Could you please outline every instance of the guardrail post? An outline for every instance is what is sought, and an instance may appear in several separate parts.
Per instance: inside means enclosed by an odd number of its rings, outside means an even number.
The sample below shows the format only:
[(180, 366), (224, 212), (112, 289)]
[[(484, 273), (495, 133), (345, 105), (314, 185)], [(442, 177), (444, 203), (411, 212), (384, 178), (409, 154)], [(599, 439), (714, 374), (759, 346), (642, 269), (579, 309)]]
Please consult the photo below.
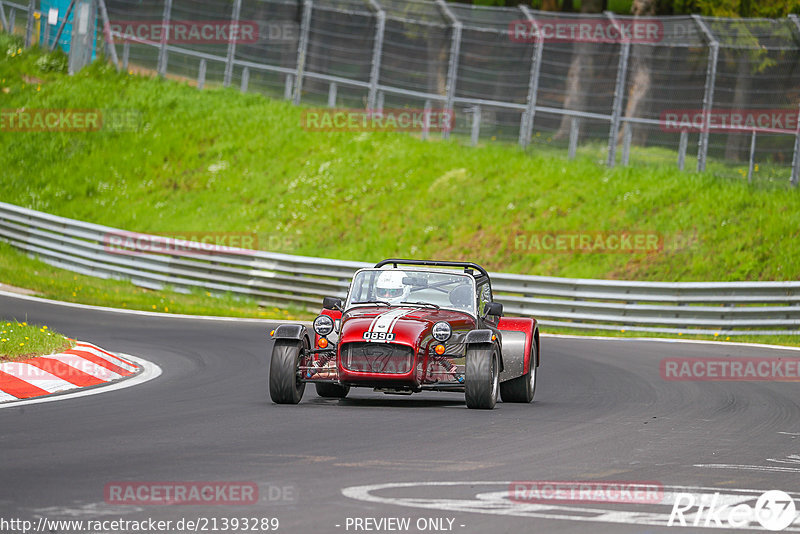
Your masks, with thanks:
[(479, 141), (480, 130), (481, 120), (481, 110), (480, 106), (475, 105), (472, 109), (471, 136), (471, 145), (476, 146)]
[(538, 87), (542, 54), (544, 43), (541, 38), (540, 29), (530, 9), (524, 5), (519, 5), (520, 9), (530, 23), (535, 36), (533, 52), (532, 51), (527, 98), (526, 101), (526, 108), (522, 115), (520, 127), (519, 143), (523, 148), (530, 144), (534, 122), (537, 98), (538, 94)]
[(26, 48), (31, 47), (31, 41), (33, 29), (33, 23), (35, 8), (35, 0), (29, 0), (27, 15), (25, 39), (24, 44)]
[(370, 84), (367, 101), (367, 109), (375, 109), (380, 73), (383, 46), (385, 30), (385, 25), (386, 17), (385, 12), (381, 7), (377, 0), (369, 0), (370, 4), (376, 12), (376, 27), (373, 46), (373, 50), (370, 77)]
[(628, 166), (629, 162), (630, 150), (632, 139), (632, 130), (630, 122), (625, 121), (623, 124), (623, 144), (621, 158), (621, 166)]
[(164, 77), (166, 72), (168, 59), (167, 46), (168, 38), (171, 32), (170, 26), (171, 18), (172, 0), (165, 0), (165, 3), (162, 18), (162, 31), (158, 59), (158, 75)]
[(702, 173), (706, 168), (709, 137), (709, 118), (713, 105), (719, 49), (719, 43), (701, 17), (695, 14), (691, 16), (695, 21), (709, 42), (709, 58), (708, 62), (703, 101), (703, 126), (700, 133), (698, 145), (698, 152), (697, 171)]
[(576, 117), (572, 117), (570, 123), (569, 143), (568, 154), (568, 159), (574, 159), (576, 156), (578, 142), (579, 132), (579, 119)]
[(293, 81), (293, 77), (291, 74), (287, 74), (285, 79), (284, 92), (284, 99), (288, 100), (292, 100)]
[(0, 2), (0, 25), (2, 25), (2, 29), (8, 33), (12, 33), (11, 27), (10, 26), (6, 17), (5, 10), (2, 4), (2, 2)]
[[(622, 40), (617, 73), (612, 111), (611, 123), (609, 133), (609, 140), (607, 166), (613, 168), (616, 162), (616, 154), (617, 140), (624, 97), (624, 88), (626, 83), (628, 62), (630, 51), (630, 39)], [(605, 13), (617, 30), (619, 36), (624, 34), (615, 18), (611, 12), (605, 12)]]
[(130, 41), (125, 39), (123, 46), (123, 51), (122, 68), (126, 73), (128, 69), (129, 60), (130, 48)]
[(298, 45), (293, 103), (295, 105), (299, 105), (301, 100), (302, 87), (303, 83), (303, 77), (306, 59), (310, 28), (313, 5), (313, 0), (304, 0), (303, 5), (303, 11), (302, 15), (300, 37)]
[(239, 33), (239, 21), (241, 9), (241, 0), (234, 0), (233, 9), (231, 19), (231, 25), (224, 76), (224, 86), (226, 87), (230, 86), (233, 70), (233, 63), (235, 55), (236, 43)]
[(207, 65), (206, 64), (206, 59), (201, 59), (199, 66), (198, 79), (197, 83), (197, 87), (199, 90), (203, 89), (205, 81)]
[(112, 62), (114, 65), (116, 70), (119, 71), (120, 69), (118, 57), (116, 51), (116, 47), (114, 43), (114, 39), (112, 33), (105, 0), (98, 0), (98, 6), (100, 11), (101, 21), (103, 25), (103, 33), (106, 45), (110, 53)]
[(797, 127), (795, 137), (793, 156), (792, 169), (790, 181), (791, 185), (796, 187), (800, 178), (800, 106), (798, 106), (798, 112)]
[(749, 159), (749, 165), (747, 179), (748, 177), (748, 183), (752, 183), (752, 177), (754, 166), (754, 160), (756, 145), (756, 129), (752, 130), (751, 139)]
[[(457, 78), (457, 72), (460, 54), (461, 42), (463, 26), (450, 8), (444, 0), (436, 0), (437, 4), (446, 18), (450, 21), (452, 30), (452, 35), (446, 86), (446, 95), (445, 106), (446, 112), (452, 113), (455, 118), (454, 102)], [(442, 136), (445, 139), (449, 138), (450, 133), (450, 129), (443, 129)]]
[(244, 67), (242, 74), (240, 89), (241, 93), (246, 93), (248, 89), (250, 70), (249, 72), (249, 67)]
[(684, 170), (685, 163), (685, 159), (688, 143), (688, 131), (684, 129), (681, 131), (679, 143), (678, 162), (678, 167), (680, 171)]
[(328, 98), (327, 105), (332, 108), (336, 106), (337, 92), (337, 85), (334, 81), (329, 84)]

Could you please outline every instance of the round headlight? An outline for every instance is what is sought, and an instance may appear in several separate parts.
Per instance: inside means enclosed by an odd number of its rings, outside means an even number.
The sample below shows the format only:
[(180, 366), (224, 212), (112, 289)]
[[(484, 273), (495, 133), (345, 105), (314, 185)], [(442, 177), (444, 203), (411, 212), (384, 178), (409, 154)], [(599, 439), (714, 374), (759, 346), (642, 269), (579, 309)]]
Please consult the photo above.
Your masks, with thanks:
[(332, 318), (326, 315), (318, 315), (313, 322), (313, 326), (314, 330), (318, 335), (322, 336), (326, 336), (330, 334), (334, 329), (334, 322)]
[(442, 342), (447, 341), (450, 337), (452, 333), (451, 326), (446, 322), (438, 322), (433, 325), (432, 332), (433, 337), (438, 341)]

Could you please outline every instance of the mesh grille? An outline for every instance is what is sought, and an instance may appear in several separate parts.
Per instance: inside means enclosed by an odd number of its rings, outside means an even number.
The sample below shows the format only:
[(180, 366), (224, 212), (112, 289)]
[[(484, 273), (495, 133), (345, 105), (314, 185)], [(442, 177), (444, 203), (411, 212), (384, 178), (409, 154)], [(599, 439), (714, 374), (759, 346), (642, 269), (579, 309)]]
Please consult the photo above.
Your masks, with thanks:
[(345, 369), (356, 372), (364, 372), (390, 374), (406, 374), (412, 369), (414, 357), (413, 350), (409, 347), (401, 345), (384, 343), (357, 342), (342, 345), (341, 354), (342, 364)]

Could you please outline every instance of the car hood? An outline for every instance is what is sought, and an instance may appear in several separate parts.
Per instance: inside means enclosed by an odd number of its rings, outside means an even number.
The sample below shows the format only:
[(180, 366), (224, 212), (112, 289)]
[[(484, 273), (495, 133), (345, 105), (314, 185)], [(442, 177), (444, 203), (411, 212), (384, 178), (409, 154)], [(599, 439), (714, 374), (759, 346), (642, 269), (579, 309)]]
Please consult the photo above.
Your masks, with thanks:
[(425, 341), (429, 335), (433, 324), (440, 321), (447, 321), (454, 330), (467, 330), (475, 328), (475, 319), (467, 313), (452, 310), (423, 307), (404, 307), (367, 306), (349, 309), (343, 316), (340, 343), (365, 341), (364, 332), (371, 332), (385, 333), (392, 338), (384, 340), (416, 347)]

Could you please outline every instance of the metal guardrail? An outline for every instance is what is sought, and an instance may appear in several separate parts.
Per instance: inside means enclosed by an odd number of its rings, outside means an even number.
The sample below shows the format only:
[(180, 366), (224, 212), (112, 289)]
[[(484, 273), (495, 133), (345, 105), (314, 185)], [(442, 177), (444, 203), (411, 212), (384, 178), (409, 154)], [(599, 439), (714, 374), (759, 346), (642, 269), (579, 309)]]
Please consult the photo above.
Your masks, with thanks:
[[(243, 249), (229, 249), (208, 253), (201, 243), (186, 242), (180, 249), (164, 250), (164, 237), (137, 233), (70, 219), (0, 202), (0, 239), (52, 265), (83, 274), (105, 278), (128, 279), (140, 286), (155, 289), (167, 287), (183, 292), (198, 288), (253, 297), (261, 304), (291, 304), (317, 310), (323, 295), (344, 296), (353, 272), (369, 263), (308, 257)], [(534, 316), (545, 326), (563, 326), (583, 329), (697, 333), (728, 335), (755, 334), (800, 334), (800, 282), (702, 282), (672, 283), (576, 279), (497, 273), (491, 275), (497, 300), (503, 303), (507, 314)], [(130, 242), (120, 244), (120, 237), (128, 237)]]

